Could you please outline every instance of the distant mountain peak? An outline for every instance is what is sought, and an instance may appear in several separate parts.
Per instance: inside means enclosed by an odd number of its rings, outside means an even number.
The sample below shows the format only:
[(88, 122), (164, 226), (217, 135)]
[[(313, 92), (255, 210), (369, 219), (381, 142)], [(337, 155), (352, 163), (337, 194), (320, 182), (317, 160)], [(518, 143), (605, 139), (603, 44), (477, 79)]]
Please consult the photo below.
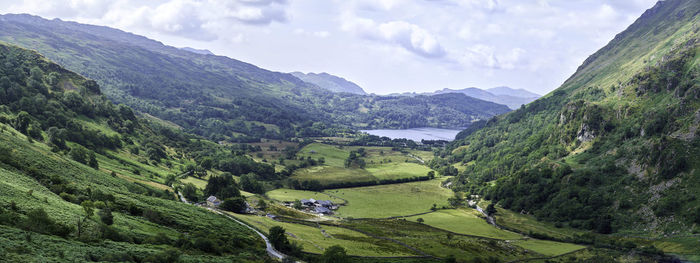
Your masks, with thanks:
[(187, 51), (198, 54), (209, 55), (215, 55), (215, 54), (207, 49), (197, 49), (189, 47), (182, 47), (181, 50)]
[(334, 92), (342, 92), (363, 95), (367, 94), (360, 86), (344, 78), (330, 74), (325, 72), (317, 73), (309, 72), (311, 73), (293, 72), (289, 73), (305, 82), (313, 84), (327, 90)]
[(505, 86), (501, 86), (485, 90), (495, 95), (506, 95), (525, 98), (538, 98), (542, 96), (540, 95), (521, 88), (519, 89), (515, 89)]

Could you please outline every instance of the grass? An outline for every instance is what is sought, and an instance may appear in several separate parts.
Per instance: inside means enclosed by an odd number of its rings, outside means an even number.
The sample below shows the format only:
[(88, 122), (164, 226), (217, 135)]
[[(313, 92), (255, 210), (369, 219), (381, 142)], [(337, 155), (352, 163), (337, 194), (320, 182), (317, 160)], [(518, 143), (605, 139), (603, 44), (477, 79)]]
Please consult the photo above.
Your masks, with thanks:
[(280, 201), (290, 201), (313, 198), (317, 200), (329, 200), (336, 204), (340, 204), (346, 202), (342, 200), (328, 195), (327, 194), (318, 192), (301, 190), (283, 189), (278, 189), (271, 191), (267, 192), (266, 194), (269, 198)]
[(378, 165), (372, 165), (365, 169), (376, 178), (381, 180), (382, 179), (394, 179), (409, 178), (428, 175), (426, 174), (432, 170), (425, 166), (414, 163), (407, 163), (390, 163)]
[(513, 241), (512, 243), (523, 248), (548, 256), (555, 256), (571, 252), (577, 250), (585, 248), (584, 246), (574, 244), (543, 240), (531, 239), (526, 240), (521, 240)]
[[(27, 242), (25, 233), (12, 224), (0, 226), (0, 258), (21, 262), (44, 261), (58, 262), (69, 261), (104, 261), (114, 257), (119, 258), (123, 255), (132, 255), (142, 261), (144, 256), (164, 251), (168, 246), (148, 244), (147, 239), (160, 233), (175, 241), (184, 232), (193, 233), (202, 229), (216, 229), (234, 236), (241, 241), (241, 250), (250, 251), (252, 256), (219, 256), (195, 254), (182, 256), (184, 262), (200, 262), (204, 261), (217, 262), (246, 261), (260, 259), (257, 255), (264, 255), (263, 244), (255, 239), (254, 233), (231, 221), (202, 209), (173, 200), (167, 200), (151, 196), (144, 190), (161, 191), (144, 184), (136, 184), (119, 176), (113, 178), (106, 169), (97, 170), (74, 161), (64, 155), (51, 152), (49, 147), (39, 142), (29, 143), (22, 135), (0, 123), (6, 129), (0, 133), (0, 154), (3, 158), (0, 162), (0, 207), (7, 208), (13, 201), (19, 212), (23, 214), (35, 208), (43, 208), (50, 218), (63, 225), (75, 227), (77, 218), (85, 218), (85, 212), (81, 206), (64, 200), (35, 179), (26, 174), (27, 170), (61, 179), (67, 188), (75, 189), (76, 196), (98, 191), (113, 195), (116, 203), (107, 201), (106, 205), (113, 207), (114, 223), (111, 227), (119, 233), (141, 241), (137, 243), (104, 241), (83, 243), (79, 241), (75, 230), (66, 239), (35, 233), (31, 234), (31, 242)], [(140, 214), (133, 215), (118, 208), (115, 203), (135, 205), (141, 209), (155, 211), (175, 224), (161, 224), (150, 221)], [(84, 233), (93, 238), (98, 236), (98, 218), (96, 214), (83, 225)], [(97, 155), (100, 166), (104, 168), (109, 160), (116, 166), (122, 163), (108, 158), (104, 155)], [(119, 168), (128, 170), (128, 161)], [(115, 261), (129, 261), (126, 259), (119, 259)]]
[(425, 224), (438, 228), (457, 233), (462, 234), (479, 236), (500, 239), (518, 239), (523, 238), (523, 236), (509, 231), (501, 230), (489, 224), (483, 219), (476, 215), (479, 213), (473, 209), (451, 209), (447, 210), (441, 210), (433, 213), (406, 218), (408, 220), (415, 221), (419, 218), (423, 218)]
[[(275, 221), (269, 218), (262, 216), (236, 214), (235, 217), (239, 218), (249, 224), (261, 230), (267, 232), (272, 226), (282, 226), (287, 232), (289, 240), (298, 242), (303, 248), (305, 252), (321, 254), (327, 248), (334, 245), (339, 245), (345, 248), (349, 255), (380, 257), (407, 256), (414, 256), (411, 251), (400, 246), (392, 242), (373, 238), (361, 233), (343, 228), (323, 225), (319, 227)], [(327, 234), (327, 236), (322, 233), (322, 228)]]
[(447, 232), (438, 231), (426, 225), (402, 219), (386, 220), (369, 219), (367, 220), (356, 220), (348, 222), (348, 226), (376, 235), (394, 239), (426, 253), (438, 257), (445, 257), (449, 255), (453, 255), (462, 262), (475, 262), (478, 257), (485, 263), (484, 259), (488, 257), (494, 257), (503, 262), (519, 259), (538, 257), (543, 257), (540, 254), (529, 252), (517, 246), (513, 246), (509, 242), (490, 239), (477, 238), (457, 235), (448, 238)]
[[(585, 231), (577, 230), (572, 228), (562, 227), (559, 228), (555, 227), (553, 223), (538, 221), (532, 216), (520, 214), (515, 212), (497, 207), (497, 213), (495, 217), (496, 223), (505, 227), (516, 230), (522, 233), (535, 233), (542, 234), (559, 239), (563, 239), (572, 238), (574, 234), (581, 234), (588, 233)], [(483, 207), (487, 206), (483, 204), (479, 205)]]
[(186, 184), (191, 183), (201, 190), (205, 189), (206, 186), (208, 182), (205, 180), (197, 178), (192, 176), (188, 176), (188, 177), (184, 179), (180, 179), (180, 181), (182, 184)]
[[(311, 167), (297, 170), (294, 174), (292, 178), (303, 180), (317, 180), (323, 184), (329, 184), (347, 182), (362, 182), (375, 181), (387, 179), (395, 179), (412, 178), (426, 175), (431, 169), (421, 164), (414, 158), (405, 153), (398, 151), (393, 151), (391, 147), (350, 147), (329, 145), (320, 143), (312, 143), (300, 150), (297, 156), (304, 157), (311, 157), (315, 159), (322, 157), (326, 160), (324, 165)], [(366, 169), (354, 168), (344, 168), (345, 160), (349, 155), (350, 151), (356, 150), (360, 148), (364, 148), (366, 153), (364, 159), (367, 164)], [(422, 151), (413, 151), (410, 153), (424, 160), (428, 160), (433, 157), (432, 152)]]
[(347, 200), (348, 204), (337, 209), (337, 215), (344, 217), (365, 218), (378, 218), (408, 215), (430, 211), (433, 203), (440, 207), (447, 204), (447, 199), (453, 195), (451, 191), (440, 186), (442, 179), (435, 179), (435, 180), (398, 184), (394, 184), (331, 190), (323, 191)]

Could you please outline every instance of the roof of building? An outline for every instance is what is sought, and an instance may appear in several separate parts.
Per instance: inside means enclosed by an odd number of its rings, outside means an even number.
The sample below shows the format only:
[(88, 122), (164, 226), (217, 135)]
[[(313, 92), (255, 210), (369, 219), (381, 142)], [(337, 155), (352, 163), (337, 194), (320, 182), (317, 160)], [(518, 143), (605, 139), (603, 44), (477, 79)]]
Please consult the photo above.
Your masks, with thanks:
[(333, 205), (332, 201), (328, 200), (322, 200), (318, 201), (319, 204), (325, 206), (329, 206)]
[(323, 207), (316, 207), (315, 210), (315, 212), (320, 213), (331, 213), (332, 211), (327, 208)]
[(207, 201), (210, 202), (215, 202), (219, 201), (215, 196), (211, 196), (207, 198)]

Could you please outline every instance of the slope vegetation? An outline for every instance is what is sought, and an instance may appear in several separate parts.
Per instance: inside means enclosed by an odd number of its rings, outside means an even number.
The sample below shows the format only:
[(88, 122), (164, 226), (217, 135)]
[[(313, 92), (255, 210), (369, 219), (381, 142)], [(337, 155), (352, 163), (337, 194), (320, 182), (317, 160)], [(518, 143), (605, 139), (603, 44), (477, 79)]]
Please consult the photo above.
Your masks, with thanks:
[[(66, 262), (101, 261), (127, 262), (182, 261), (246, 262), (263, 260), (264, 248), (253, 232), (231, 221), (202, 209), (180, 203), (171, 188), (161, 183), (166, 172), (181, 165), (186, 159), (172, 157), (174, 152), (189, 149), (190, 137), (166, 129), (161, 130), (156, 126), (135, 117), (131, 109), (122, 105), (116, 106), (104, 97), (96, 83), (64, 69), (34, 52), (0, 43), (0, 230), (0, 259), (11, 262), (46, 261)], [(145, 150), (128, 152), (127, 148)]]
[(624, 230), (628, 231), (689, 232), (700, 224), (700, 202), (696, 197), (700, 188), (699, 173), (700, 140), (698, 134), (700, 119), (700, 42), (700, 1), (669, 0), (659, 2), (607, 45), (587, 59), (561, 87), (544, 97), (508, 114), (493, 118), (461, 133), (447, 152), (431, 163), (434, 167), (452, 163), (465, 169), (452, 183), (453, 190), (471, 193), (482, 193), (503, 207), (515, 211), (534, 215), (539, 218), (606, 233)]

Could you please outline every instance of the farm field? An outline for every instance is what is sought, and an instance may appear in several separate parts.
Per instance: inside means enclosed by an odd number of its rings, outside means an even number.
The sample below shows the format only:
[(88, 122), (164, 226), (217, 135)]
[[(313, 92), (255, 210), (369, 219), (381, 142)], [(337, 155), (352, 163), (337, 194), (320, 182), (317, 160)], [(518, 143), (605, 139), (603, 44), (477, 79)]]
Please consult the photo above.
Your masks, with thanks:
[(286, 189), (282, 188), (267, 192), (266, 194), (269, 198), (280, 201), (291, 201), (312, 198), (318, 200), (329, 200), (336, 204), (341, 204), (345, 202), (340, 199), (333, 197), (323, 193), (311, 191), (300, 190)]
[(555, 256), (560, 255), (571, 252), (577, 250), (585, 248), (584, 246), (574, 244), (543, 240), (533, 239), (526, 240), (518, 240), (511, 242), (514, 244), (521, 247), (538, 253), (547, 256)]
[(464, 209), (458, 209), (440, 210), (436, 212), (428, 214), (410, 217), (405, 219), (412, 221), (415, 221), (419, 218), (425, 219), (424, 224), (449, 231), (461, 234), (472, 235), (500, 239), (518, 239), (523, 238), (523, 236), (509, 231), (501, 230), (490, 225), (483, 219), (477, 216), (477, 211), (473, 209), (468, 208)]
[(339, 208), (336, 215), (343, 217), (366, 218), (378, 218), (409, 215), (426, 212), (429, 212), (434, 203), (439, 207), (446, 206), (448, 198), (452, 196), (451, 190), (443, 188), (439, 185), (444, 179), (436, 179), (428, 181), (414, 182), (398, 184), (393, 184), (329, 190), (323, 191), (347, 200), (348, 204)]
[[(346, 249), (349, 255), (369, 256), (378, 257), (414, 256), (410, 250), (402, 247), (395, 243), (389, 241), (373, 238), (361, 233), (343, 228), (323, 225), (319, 227), (290, 223), (279, 222), (263, 216), (233, 214), (234, 216), (259, 229), (267, 233), (272, 226), (281, 226), (287, 231), (289, 240), (299, 242), (302, 246), (305, 252), (321, 254), (325, 248), (335, 245), (341, 245)], [(325, 230), (326, 235), (323, 234), (322, 229)]]
[[(391, 180), (426, 176), (431, 169), (423, 165), (419, 164), (419, 161), (405, 153), (394, 151), (390, 147), (345, 147), (316, 143), (312, 143), (300, 150), (297, 156), (302, 157), (310, 157), (316, 159), (323, 157), (325, 161), (324, 165), (311, 167), (297, 170), (291, 178), (303, 181), (316, 180), (325, 185), (346, 182), (363, 182), (383, 180)], [(364, 159), (367, 165), (365, 169), (357, 168), (345, 168), (345, 159), (349, 156), (350, 152), (360, 148), (364, 148), (366, 153)], [(428, 159), (432, 156), (432, 152), (420, 151), (414, 151), (410, 153), (424, 160)]]

